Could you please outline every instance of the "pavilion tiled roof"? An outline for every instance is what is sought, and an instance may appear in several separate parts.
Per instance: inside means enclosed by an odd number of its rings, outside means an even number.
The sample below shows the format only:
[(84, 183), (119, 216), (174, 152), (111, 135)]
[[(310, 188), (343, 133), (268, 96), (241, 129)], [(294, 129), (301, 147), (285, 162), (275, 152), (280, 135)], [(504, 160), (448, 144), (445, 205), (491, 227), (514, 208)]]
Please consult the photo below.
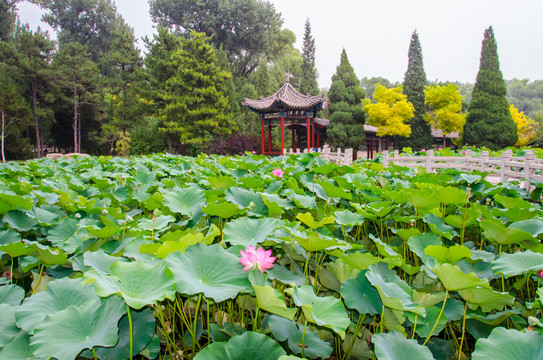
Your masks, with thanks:
[(242, 104), (248, 107), (253, 111), (259, 113), (271, 113), (283, 110), (306, 110), (310, 111), (315, 110), (320, 110), (326, 107), (328, 102), (324, 94), (315, 96), (309, 95), (304, 95), (298, 92), (293, 86), (288, 79), (287, 79), (283, 86), (273, 95), (257, 100), (245, 98)]

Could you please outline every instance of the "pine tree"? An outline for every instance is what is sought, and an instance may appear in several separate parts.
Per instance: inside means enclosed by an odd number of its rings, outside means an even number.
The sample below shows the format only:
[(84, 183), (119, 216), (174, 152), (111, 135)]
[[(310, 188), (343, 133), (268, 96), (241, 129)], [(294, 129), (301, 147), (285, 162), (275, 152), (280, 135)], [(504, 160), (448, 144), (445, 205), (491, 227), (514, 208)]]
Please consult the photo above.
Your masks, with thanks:
[(403, 94), (407, 95), (407, 100), (413, 105), (415, 110), (414, 117), (409, 120), (411, 131), (409, 138), (396, 137), (396, 148), (410, 147), (417, 150), (424, 148), (431, 148), (433, 141), (430, 125), (425, 120), (426, 111), (425, 110), (425, 96), (424, 91), (427, 81), (423, 63), (423, 57), (418, 35), (415, 30), (412, 34), (408, 55), (408, 67), (404, 77)]
[(173, 53), (169, 65), (175, 68), (175, 74), (166, 81), (163, 97), (166, 101), (166, 105), (162, 113), (165, 118), (161, 131), (176, 134), (182, 144), (204, 145), (215, 136), (231, 133), (234, 126), (234, 122), (229, 114), (228, 98), (224, 95), (226, 84), (226, 80), (231, 75), (222, 70), (218, 62), (213, 48), (205, 34), (193, 32), (191, 38), (183, 41), (182, 47)]
[(303, 60), (301, 77), (300, 92), (303, 94), (317, 95), (319, 92), (317, 80), (317, 75), (315, 65), (315, 41), (311, 33), (311, 26), (308, 18), (306, 19), (303, 43), (302, 56)]
[(492, 26), (485, 30), (482, 45), (479, 71), (469, 107), (463, 134), (463, 142), (470, 145), (485, 146), (493, 150), (515, 145), (518, 140), (517, 126), (511, 115), (509, 104), (506, 98), (506, 87), (500, 67), (497, 51), (497, 46)]
[(352, 148), (356, 150), (360, 149), (365, 141), (365, 134), (364, 130), (365, 116), (363, 109), (362, 103), (365, 93), (361, 87), (353, 68), (349, 62), (345, 49), (343, 49), (339, 66), (337, 68), (336, 72), (332, 77), (333, 82), (328, 93), (328, 96), (332, 103), (329, 109), (330, 113), (329, 117), (330, 123), (327, 129), (327, 136), (333, 146), (339, 148)]

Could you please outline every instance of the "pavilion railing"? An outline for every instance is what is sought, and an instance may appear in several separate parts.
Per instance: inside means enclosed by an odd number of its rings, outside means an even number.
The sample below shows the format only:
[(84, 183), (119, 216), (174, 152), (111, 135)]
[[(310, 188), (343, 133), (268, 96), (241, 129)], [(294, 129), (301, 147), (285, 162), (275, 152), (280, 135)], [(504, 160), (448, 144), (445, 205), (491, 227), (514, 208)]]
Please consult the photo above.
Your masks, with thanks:
[(473, 156), (472, 150), (466, 150), (465, 156), (435, 156), (433, 150), (428, 150), (425, 156), (400, 156), (397, 149), (391, 154), (387, 151), (383, 151), (383, 164), (386, 168), (392, 163), (397, 165), (409, 167), (423, 167), (428, 172), (434, 172), (438, 169), (457, 169), (468, 172), (475, 170), (486, 172), (499, 176), (499, 181), (503, 182), (511, 180), (536, 180), (543, 181), (543, 159), (536, 159), (532, 150), (526, 150), (525, 156), (512, 156), (512, 150), (509, 149), (502, 152), (500, 157), (489, 157), (489, 151), (483, 151), (480, 156)]
[[(312, 149), (319, 153), (322, 158), (333, 163), (344, 165), (350, 165), (353, 161), (353, 149), (346, 149), (343, 153), (339, 147), (336, 151), (332, 151), (328, 145), (324, 145), (322, 148)], [(298, 147), (294, 152), (291, 148), (287, 149), (284, 149), (284, 155), (299, 154), (308, 152), (308, 150), (304, 148), (302, 152)]]

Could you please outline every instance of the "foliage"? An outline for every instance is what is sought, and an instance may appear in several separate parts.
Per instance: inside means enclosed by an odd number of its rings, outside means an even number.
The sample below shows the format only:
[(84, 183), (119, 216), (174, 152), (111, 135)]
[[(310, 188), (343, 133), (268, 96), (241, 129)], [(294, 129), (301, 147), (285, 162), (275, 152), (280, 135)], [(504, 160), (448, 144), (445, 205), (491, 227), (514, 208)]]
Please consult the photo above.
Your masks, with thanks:
[(304, 30), (303, 46), (302, 51), (302, 58), (303, 58), (301, 79), (299, 92), (303, 94), (317, 95), (319, 91), (317, 80), (317, 72), (315, 66), (315, 40), (311, 33), (311, 26), (308, 18), (306, 20)]
[(175, 29), (178, 33), (189, 37), (192, 31), (204, 33), (209, 37), (215, 49), (222, 48), (227, 54), (234, 76), (239, 77), (246, 77), (256, 69), (262, 57), (267, 62), (279, 57), (281, 51), (286, 44), (281, 41), (280, 29), (282, 24), (281, 14), (277, 13), (273, 5), (267, 1), (247, 0), (238, 0), (234, 1), (218, 0), (199, 2), (188, 0), (151, 0), (150, 5), (150, 10), (153, 21), (162, 27)]
[(380, 84), (376, 84), (373, 98), (375, 102), (373, 103), (368, 99), (364, 100), (364, 110), (368, 116), (368, 124), (377, 127), (377, 136), (400, 136), (407, 137), (411, 134), (411, 129), (408, 124), (408, 120), (414, 116), (414, 108), (412, 104), (408, 102), (406, 95), (402, 94), (402, 85), (395, 88), (388, 89)]
[(396, 87), (401, 84), (397, 82), (392, 82), (382, 77), (374, 77), (370, 78), (364, 77), (360, 80), (360, 85), (365, 92), (365, 98), (373, 100), (373, 93), (374, 95), (376, 85), (379, 84), (387, 88), (391, 88)]
[(507, 92), (506, 96), (510, 104), (512, 104), (521, 111), (525, 113), (531, 119), (543, 119), (543, 80), (536, 80), (531, 82), (527, 79), (514, 79), (506, 81)]
[(497, 51), (497, 46), (492, 27), (485, 29), (482, 45), (480, 65), (476, 83), (473, 90), (463, 133), (463, 142), (467, 144), (487, 147), (493, 150), (515, 145), (518, 140), (517, 126), (512, 117), (506, 97), (506, 88), (502, 73), (500, 69)]
[(333, 82), (328, 93), (328, 97), (332, 103), (329, 108), (329, 116), (330, 124), (327, 128), (326, 133), (329, 140), (334, 147), (341, 148), (349, 148), (360, 149), (365, 141), (365, 134), (363, 126), (365, 122), (365, 116), (362, 110), (362, 105), (361, 101), (364, 97), (364, 92), (360, 85), (353, 68), (349, 62), (345, 49), (343, 49), (341, 55), (340, 63), (337, 68), (335, 73), (332, 77)]
[(538, 124), (537, 122), (533, 120), (528, 118), (524, 113), (511, 104), (510, 109), (511, 114), (517, 126), (518, 136), (518, 140), (515, 145), (520, 147), (525, 146), (533, 142), (537, 138), (538, 134), (537, 132)]
[(437, 85), (432, 87), (427, 87), (425, 91), (425, 104), (430, 107), (431, 112), (426, 116), (426, 120), (432, 128), (442, 130), (443, 135), (446, 135), (455, 132), (461, 133), (465, 120), (465, 116), (462, 112), (462, 105), (463, 99), (457, 86), (449, 83), (447, 86), (441, 86)]
[(409, 124), (411, 131), (408, 138), (403, 139), (399, 137), (395, 138), (398, 144), (398, 148), (409, 147), (414, 149), (431, 148), (433, 141), (430, 125), (425, 120), (426, 113), (425, 108), (425, 95), (424, 91), (427, 81), (423, 63), (423, 56), (418, 34), (415, 30), (412, 34), (408, 54), (408, 66), (404, 77), (403, 92), (407, 97), (407, 100), (414, 106), (414, 116), (409, 120)]
[(228, 112), (228, 99), (224, 96), (225, 84), (229, 74), (221, 70), (217, 62), (213, 48), (208, 43), (208, 39), (203, 33), (193, 33), (192, 38), (184, 40), (181, 47), (173, 52), (170, 66), (174, 67), (174, 75), (165, 81), (165, 93), (161, 94), (167, 104), (160, 114), (165, 120), (160, 130), (170, 133), (176, 134), (180, 142), (184, 144), (206, 144), (212, 136), (232, 133), (233, 122)]

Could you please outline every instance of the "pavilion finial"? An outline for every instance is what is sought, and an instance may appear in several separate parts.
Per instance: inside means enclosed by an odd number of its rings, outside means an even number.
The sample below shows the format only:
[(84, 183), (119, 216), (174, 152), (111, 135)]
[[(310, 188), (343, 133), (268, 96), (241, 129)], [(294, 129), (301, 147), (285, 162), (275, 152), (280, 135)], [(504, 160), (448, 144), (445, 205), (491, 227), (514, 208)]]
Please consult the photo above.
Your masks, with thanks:
[(290, 82), (290, 78), (292, 74), (291, 74), (287, 72), (285, 76), (285, 82)]

